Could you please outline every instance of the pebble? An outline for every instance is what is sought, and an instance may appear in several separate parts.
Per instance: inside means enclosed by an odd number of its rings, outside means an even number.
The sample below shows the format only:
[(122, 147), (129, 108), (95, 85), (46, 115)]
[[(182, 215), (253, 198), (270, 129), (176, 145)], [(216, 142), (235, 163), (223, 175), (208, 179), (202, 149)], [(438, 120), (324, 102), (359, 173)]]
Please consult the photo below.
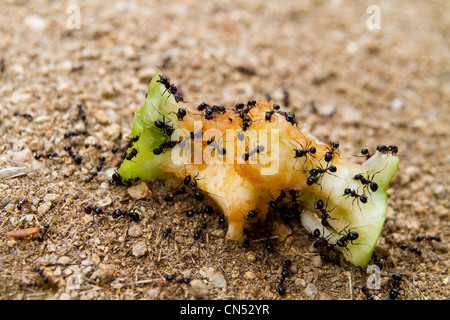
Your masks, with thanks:
[(255, 279), (256, 276), (254, 272), (250, 271), (246, 271), (248, 272), (245, 272), (244, 277), (245, 279), (250, 280)]
[(308, 283), (306, 286), (305, 290), (304, 288), (304, 293), (309, 297), (313, 299), (315, 299), (318, 295), (319, 293), (317, 288), (315, 284), (311, 283)]
[(60, 195), (58, 194), (53, 194), (49, 193), (44, 196), (44, 201), (48, 201), (53, 203), (57, 201), (60, 197)]
[(131, 252), (133, 256), (138, 257), (144, 256), (147, 252), (147, 247), (145, 243), (144, 242), (140, 242), (136, 244), (135, 244), (132, 248)]
[(65, 256), (61, 256), (57, 261), (56, 263), (62, 265), (67, 265), (73, 260), (69, 257)]
[(16, 163), (25, 163), (29, 162), (32, 158), (32, 152), (27, 148), (24, 149), (20, 151), (14, 152), (13, 152), (11, 156), (12, 161)]
[(142, 227), (138, 224), (133, 224), (128, 230), (128, 235), (135, 238), (137, 237), (141, 237), (143, 235), (143, 231)]
[(190, 282), (190, 292), (194, 297), (196, 299), (201, 300), (205, 300), (209, 298), (209, 291), (208, 287), (203, 281), (198, 279), (195, 279)]
[(246, 257), (249, 262), (254, 262), (256, 259), (256, 253), (252, 251), (246, 253)]
[(45, 201), (41, 204), (40, 204), (37, 210), (37, 211), (39, 215), (43, 215), (47, 213), (50, 209), (52, 205), (53, 204), (49, 201)]
[(391, 101), (391, 109), (395, 111), (399, 111), (403, 108), (404, 104), (403, 100), (400, 98), (396, 98)]
[(146, 198), (147, 196), (151, 194), (151, 192), (146, 183), (145, 182), (141, 182), (140, 184), (130, 187), (127, 190), (128, 193), (132, 198), (137, 200)]
[(207, 268), (206, 270), (202, 269), (200, 272), (201, 275), (207, 278), (212, 282), (214, 283), (217, 288), (222, 288), (226, 287), (226, 281), (222, 273), (214, 270), (214, 268)]

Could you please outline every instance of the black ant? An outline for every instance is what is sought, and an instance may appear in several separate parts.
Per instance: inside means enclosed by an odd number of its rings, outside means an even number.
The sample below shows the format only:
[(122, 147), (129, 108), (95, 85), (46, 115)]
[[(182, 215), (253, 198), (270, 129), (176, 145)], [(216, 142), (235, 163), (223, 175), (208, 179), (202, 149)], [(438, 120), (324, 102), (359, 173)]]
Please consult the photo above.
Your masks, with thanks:
[(178, 120), (183, 120), (184, 118), (187, 114), (187, 110), (185, 109), (186, 108), (180, 107), (177, 112), (173, 112), (176, 114)]
[(279, 196), (276, 199), (269, 202), (269, 206), (273, 209), (274, 209), (283, 201), (286, 196), (286, 193), (283, 191), (281, 191)]
[(16, 116), (22, 116), (24, 118), (28, 119), (32, 119), (32, 115), (28, 113), (20, 113), (19, 111), (15, 111), (13, 115)]
[(339, 147), (339, 143), (336, 141), (334, 141), (330, 143), (331, 148), (329, 148), (329, 151), (327, 151), (324, 157), (324, 160), (327, 162), (331, 162), (333, 158), (334, 154)]
[(194, 197), (196, 200), (200, 200), (200, 201), (205, 199), (205, 197), (199, 190), (197, 186), (197, 181), (196, 177), (192, 178), (191, 177), (190, 175), (189, 175), (184, 178), (184, 184), (194, 192)]
[(16, 206), (18, 210), (22, 210), (24, 204), (28, 202), (28, 200), (26, 199), (21, 200)]
[(126, 157), (127, 160), (132, 160), (132, 158), (133, 158), (138, 154), (138, 150), (135, 148), (134, 147), (131, 151)]
[(441, 239), (439, 235), (431, 236), (427, 236), (419, 235), (418, 237), (417, 235), (416, 241), (418, 241), (419, 242), (424, 240), (431, 241), (441, 242)]
[(332, 244), (328, 242), (328, 238), (331, 237), (331, 233), (328, 237), (321, 236), (321, 234), (320, 230), (316, 228), (316, 229), (313, 230), (312, 237), (316, 239), (319, 238), (313, 245), (315, 249), (322, 247), (326, 249), (326, 250), (333, 251), (334, 249), (334, 244)]
[(321, 214), (321, 222), (324, 227), (329, 227), (330, 225), (328, 221), (328, 220), (332, 219), (329, 213), (333, 211), (336, 208), (330, 209), (332, 210), (327, 210), (329, 198), (330, 195), (329, 195), (326, 202), (326, 206), (323, 201), (324, 200), (319, 199), (315, 204), (315, 209), (319, 210)]
[(273, 109), (271, 109), (265, 113), (265, 120), (271, 122), (271, 119), (273, 115), (274, 115), (276, 111), (280, 110), (280, 106), (278, 104), (274, 104), (272, 108)]
[(290, 264), (291, 266), (292, 261), (288, 259), (288, 260), (285, 261), (281, 274), (280, 285), (279, 283), (278, 293), (283, 296), (286, 292), (284, 287), (284, 283), (286, 279), (289, 275), (290, 274), (289, 269)]
[[(368, 199), (367, 198), (364, 194), (359, 195), (355, 190), (350, 188), (346, 188), (343, 195), (344, 195), (348, 197), (350, 196), (354, 198), (354, 200), (352, 201), (359, 200), (362, 204), (367, 203)], [(358, 204), (359, 206), (359, 203)]]
[(168, 78), (164, 76), (160, 75), (160, 79), (155, 82), (159, 82), (160, 83), (167, 89), (163, 92), (168, 91), (174, 95), (178, 92), (177, 87), (173, 84), (171, 84)]
[(317, 151), (315, 146), (310, 147), (311, 143), (309, 140), (305, 147), (299, 142), (295, 140), (301, 147), (301, 149), (293, 149), (295, 153), (294, 159), (295, 158), (307, 157), (308, 155), (308, 154), (314, 157), (313, 155), (317, 152), (315, 151)]
[(78, 131), (69, 131), (64, 134), (64, 138), (67, 139), (73, 136), (86, 135), (87, 135), (87, 131), (86, 129), (82, 129)]
[(172, 230), (170, 227), (166, 229), (166, 230), (162, 235), (163, 238), (167, 238), (172, 231)]
[[(359, 234), (357, 232), (348, 230), (350, 231), (347, 232), (340, 238), (336, 241), (336, 245), (337, 245), (342, 248), (348, 247), (347, 246), (349, 242), (353, 245), (353, 241), (357, 240), (359, 238)], [(344, 230), (345, 232), (345, 227)]]
[(214, 151), (215, 150), (216, 150), (218, 155), (225, 155), (226, 153), (226, 149), (225, 149), (218, 144), (214, 139), (215, 138), (209, 138), (207, 141), (207, 145), (212, 147)]
[(312, 185), (315, 183), (319, 184), (319, 181), (322, 176), (328, 171), (332, 173), (338, 172), (336, 166), (332, 165), (331, 165), (325, 168), (314, 168), (310, 170), (309, 171), (309, 176), (307, 180), (307, 185)]
[(265, 147), (262, 145), (258, 146), (255, 149), (251, 150), (243, 155), (243, 157), (244, 161), (248, 161), (249, 158), (256, 154), (259, 154), (265, 150)]
[(129, 211), (125, 210), (115, 209), (112, 214), (113, 218), (117, 219), (121, 217), (122, 216), (128, 217), (130, 219), (135, 222), (138, 222), (140, 218), (139, 214), (137, 212), (133, 211)]
[(82, 159), (81, 156), (74, 154), (72, 146), (68, 145), (67, 144), (64, 148), (64, 150), (68, 152), (69, 154), (73, 159), (75, 163), (79, 165), (80, 164), (82, 163)]
[(407, 244), (403, 244), (399, 247), (403, 250), (406, 250), (407, 249), (412, 252), (419, 256), (423, 255), (422, 254), (422, 253), (421, 249), (414, 247), (409, 247), (409, 245)]
[(132, 145), (134, 143), (138, 141), (140, 137), (139, 135), (134, 135), (134, 136), (128, 139), (126, 144), (124, 148), (124, 150), (125, 150), (129, 149)]
[(246, 220), (251, 220), (257, 217), (260, 211), (255, 209), (251, 210), (250, 209), (246, 217)]
[(372, 154), (370, 154), (369, 150), (366, 148), (362, 148), (364, 149), (360, 149), (362, 150), (360, 151), (362, 155), (366, 156), (366, 160), (367, 160), (372, 156), (374, 155)]
[(289, 112), (278, 111), (277, 113), (278, 113), (284, 116), (287, 122), (291, 124), (292, 125), (297, 125), (297, 123), (295, 117), (295, 113), (291, 111)]
[(385, 153), (385, 154), (390, 152), (393, 154), (391, 155), (396, 155), (398, 152), (398, 147), (394, 145), (387, 146), (385, 145), (378, 145), (376, 149), (378, 151), (381, 153)]
[(78, 116), (81, 120), (85, 121), (86, 119), (86, 115), (83, 109), (83, 105), (82, 104), (78, 104), (77, 106), (79, 111)]
[(161, 130), (161, 131), (169, 136), (170, 136), (173, 134), (174, 130), (174, 128), (170, 125), (165, 122), (165, 120), (156, 120), (154, 123), (157, 128)]
[[(159, 155), (163, 153), (166, 149), (170, 149), (175, 147), (177, 143), (176, 141), (166, 141), (157, 147), (158, 148), (153, 149), (153, 153), (156, 155)], [(134, 148), (133, 150), (135, 150)]]
[(389, 297), (392, 301), (393, 300), (397, 299), (399, 291), (399, 286), (402, 279), (402, 276), (399, 274), (394, 273), (392, 276), (393, 282), (392, 280), (392, 285), (391, 289), (389, 293)]

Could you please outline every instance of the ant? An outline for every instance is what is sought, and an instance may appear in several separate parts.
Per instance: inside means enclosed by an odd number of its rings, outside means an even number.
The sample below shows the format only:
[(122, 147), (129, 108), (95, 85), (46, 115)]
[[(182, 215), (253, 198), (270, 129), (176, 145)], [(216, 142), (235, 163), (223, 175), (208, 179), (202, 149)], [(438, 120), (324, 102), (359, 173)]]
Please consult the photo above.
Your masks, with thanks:
[(352, 201), (358, 200), (362, 203), (367, 203), (368, 199), (367, 198), (364, 194), (360, 195), (354, 189), (346, 188), (344, 191), (344, 195), (348, 197), (350, 196), (356, 198)]
[(398, 147), (394, 145), (387, 146), (385, 145), (378, 145), (376, 149), (378, 151), (385, 154), (390, 152), (393, 154), (391, 155), (396, 155), (398, 152)]
[(276, 111), (280, 110), (280, 106), (278, 104), (274, 104), (272, 108), (273, 109), (271, 109), (265, 113), (265, 120), (271, 122), (271, 119), (273, 115), (274, 115)]
[(441, 239), (439, 235), (431, 236), (426, 236), (426, 237), (422, 235), (418, 235), (420, 236), (417, 236), (416, 241), (418, 241), (419, 242), (424, 240), (431, 241), (441, 242)]
[(32, 119), (32, 115), (28, 113), (20, 113), (19, 111), (15, 111), (14, 114), (14, 116), (22, 116), (24, 118), (28, 119)]
[(81, 156), (77, 155), (74, 154), (72, 146), (68, 145), (67, 144), (64, 148), (64, 150), (68, 152), (69, 154), (73, 159), (75, 163), (79, 165), (80, 164), (82, 163), (82, 159)]
[(373, 181), (375, 175), (381, 172), (382, 170), (373, 174), (371, 178), (365, 178), (362, 174), (358, 174), (353, 177), (354, 180), (360, 181), (363, 185), (363, 190), (367, 189), (365, 188), (371, 188), (369, 189), (373, 192), (376, 192), (378, 189), (378, 185), (377, 183)]
[(166, 230), (162, 235), (163, 238), (167, 238), (168, 236), (172, 231), (172, 230), (170, 227), (166, 229)]
[(327, 210), (329, 198), (331, 194), (331, 191), (330, 194), (327, 199), (326, 204), (326, 206), (323, 201), (324, 200), (319, 199), (316, 203), (315, 205), (315, 209), (319, 210), (321, 214), (321, 222), (324, 227), (330, 227), (330, 225), (327, 219), (332, 219), (329, 213), (333, 211), (336, 208), (330, 209), (332, 210)]
[(295, 113), (291, 111), (289, 112), (278, 111), (277, 113), (278, 113), (284, 116), (287, 122), (291, 124), (292, 125), (297, 125), (297, 123), (295, 117)]
[(197, 187), (197, 181), (196, 176), (193, 178), (189, 175), (184, 178), (184, 184), (194, 192), (194, 198), (197, 200), (204, 200), (205, 198), (205, 196), (200, 192), (199, 191)]
[(178, 92), (177, 87), (173, 84), (171, 84), (168, 78), (162, 75), (160, 75), (160, 79), (155, 82), (159, 82), (160, 83), (167, 89), (163, 92), (168, 91), (174, 95)]
[(180, 107), (177, 112), (172, 112), (176, 114), (178, 120), (180, 120), (180, 121), (184, 119), (184, 118), (187, 114), (187, 110), (185, 108), (181, 107)]
[(161, 130), (161, 131), (169, 136), (171, 136), (174, 131), (174, 128), (170, 125), (165, 122), (165, 117), (163, 115), (164, 119), (164, 120), (156, 120), (154, 123), (157, 128)]
[(333, 159), (334, 154), (339, 147), (339, 143), (336, 141), (334, 141), (330, 143), (330, 147), (328, 153), (327, 151), (324, 157), (324, 160), (327, 162), (331, 162)]
[(310, 147), (310, 146), (312, 142), (310, 141), (309, 140), (305, 147), (299, 142), (297, 140), (293, 140), (296, 141), (301, 147), (301, 149), (293, 149), (295, 153), (294, 159), (295, 158), (307, 157), (309, 153), (313, 158), (316, 151), (317, 151), (315, 146)]
[(247, 217), (246, 215), (246, 220), (251, 220), (257, 217), (260, 211), (259, 210), (255, 210), (256, 209), (252, 210), (249, 210)]
[(18, 206), (16, 206), (19, 211), (22, 210), (24, 204), (28, 202), (28, 200), (26, 199), (24, 199), (20, 201), (17, 205)]
[(289, 269), (290, 264), (291, 266), (292, 261), (288, 259), (288, 260), (285, 261), (281, 274), (280, 285), (279, 283), (278, 293), (283, 296), (286, 292), (284, 287), (284, 283), (286, 279), (289, 275), (290, 274)]
[(79, 111), (78, 116), (81, 120), (85, 121), (86, 119), (86, 115), (83, 109), (83, 105), (81, 103), (77, 105)]
[(399, 290), (399, 286), (402, 279), (402, 276), (399, 274), (394, 273), (393, 275), (392, 273), (392, 285), (391, 289), (389, 293), (389, 297), (391, 300), (395, 300), (398, 296)]
[(218, 155), (225, 155), (226, 153), (226, 149), (222, 148), (215, 140), (214, 138), (209, 138), (207, 141), (207, 145), (212, 147), (213, 149), (217, 151)]
[(263, 145), (259, 145), (261, 146), (258, 146), (254, 149), (249, 151), (249, 152), (244, 154), (243, 157), (244, 161), (246, 161), (251, 157), (256, 154), (259, 154), (265, 150), (265, 147)]
[(360, 151), (363, 156), (366, 156), (366, 160), (367, 160), (372, 156), (374, 155), (372, 154), (370, 154), (369, 150), (366, 148), (362, 148), (364, 149), (360, 149), (362, 150)]
[(275, 209), (278, 205), (279, 204), (283, 201), (286, 196), (286, 193), (282, 190), (280, 193), (280, 194), (276, 199), (269, 202), (269, 206), (273, 209)]
[(329, 166), (325, 168), (314, 168), (310, 170), (309, 171), (309, 175), (310, 175), (307, 180), (307, 185), (311, 185), (315, 183), (319, 184), (318, 182), (323, 175), (328, 171), (333, 173), (337, 172), (337, 170), (336, 166), (332, 165)]
[(87, 135), (87, 130), (85, 129), (81, 129), (81, 130), (74, 132), (76, 131), (69, 131), (64, 134), (64, 138), (66, 139), (72, 137), (72, 136)]
[(312, 237), (316, 239), (318, 238), (320, 239), (316, 241), (313, 246), (317, 249), (318, 248), (323, 247), (326, 249), (330, 251), (334, 250), (334, 244), (331, 244), (329, 243), (327, 238), (331, 237), (331, 233), (328, 237), (321, 236), (321, 234), (320, 230), (316, 228), (313, 232)]
[[(336, 241), (336, 245), (337, 245), (342, 248), (348, 247), (347, 246), (349, 242), (353, 245), (353, 241), (357, 240), (359, 238), (359, 234), (357, 232), (349, 230), (346, 234), (342, 235), (342, 237)], [(345, 231), (345, 227), (344, 230), (342, 231)]]
[(125, 210), (115, 209), (112, 214), (113, 218), (117, 219), (121, 217), (121, 216), (125, 216), (132, 220), (132, 221), (137, 222), (139, 221), (140, 217), (138, 213), (134, 211), (129, 211)]
[(133, 142), (137, 142), (139, 140), (140, 136), (138, 135), (134, 135), (133, 137), (128, 139), (126, 146), (125, 145), (124, 150), (126, 150), (130, 148), (132, 146)]
[[(170, 149), (175, 147), (177, 143), (175, 142), (177, 141), (166, 141), (157, 147), (158, 148), (153, 149), (153, 153), (156, 155), (159, 155), (163, 153), (166, 149)], [(129, 160), (131, 159), (126, 158)], [(135, 150), (134, 148), (133, 150)]]
[(138, 150), (135, 148), (133, 148), (130, 153), (126, 156), (126, 160), (132, 160), (132, 158), (133, 158), (138, 154)]

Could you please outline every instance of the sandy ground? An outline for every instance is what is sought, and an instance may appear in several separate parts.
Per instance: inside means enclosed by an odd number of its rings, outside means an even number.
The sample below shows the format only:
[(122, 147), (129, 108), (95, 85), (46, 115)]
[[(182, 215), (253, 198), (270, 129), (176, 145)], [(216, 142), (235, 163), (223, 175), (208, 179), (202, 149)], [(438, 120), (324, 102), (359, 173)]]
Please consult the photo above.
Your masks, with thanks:
[[(450, 161), (449, 145), (450, 123), (450, 7), (446, 1), (244, 1), (118, 1), (105, 5), (103, 1), (11, 1), (2, 3), (0, 26), (0, 58), (3, 64), (0, 79), (0, 164), (2, 169), (18, 166), (29, 168), (24, 176), (0, 180), (0, 298), (4, 300), (43, 299), (366, 299), (369, 294), (375, 299), (389, 299), (392, 273), (402, 274), (399, 299), (449, 299), (449, 183)], [(285, 241), (276, 243), (274, 252), (267, 252), (259, 230), (248, 231), (252, 240), (248, 248), (239, 242), (225, 240), (226, 225), (219, 223), (220, 212), (188, 218), (183, 212), (195, 205), (188, 196), (168, 205), (163, 199), (172, 190), (161, 181), (150, 182), (148, 195), (139, 201), (130, 197), (125, 187), (109, 186), (110, 170), (120, 161), (120, 155), (111, 151), (130, 134), (134, 110), (143, 104), (149, 79), (162, 66), (166, 75), (181, 89), (185, 99), (194, 106), (205, 100), (231, 107), (237, 102), (270, 96), (284, 107), (295, 111), (300, 122), (322, 141), (338, 140), (344, 153), (357, 156), (362, 146), (374, 147), (378, 144), (396, 144), (399, 148), (400, 166), (388, 192), (389, 206), (386, 223), (372, 265), (382, 263), (380, 289), (361, 292), (369, 277), (366, 269), (355, 267), (344, 261), (337, 265), (322, 260), (307, 233), (297, 222), (276, 221), (268, 227)], [(21, 228), (40, 227), (50, 226), (40, 242), (37, 234), (23, 238), (6, 237), (5, 232)], [(369, 30), (367, 23), (369, 5), (379, 5), (381, 17), (380, 29)], [(126, 219), (112, 219), (111, 212), (117, 208), (136, 210), (142, 219), (137, 223)], [(286, 259), (292, 260), (285, 283), (286, 295), (278, 294), (281, 273)], [(80, 29), (68, 29), (76, 11), (65, 12), (71, 3), (80, 9)], [(99, 163), (101, 155), (105, 157), (101, 172), (89, 183), (84, 183)], [(69, 143), (83, 162), (77, 165), (64, 149)], [(440, 236), (442, 241), (415, 241), (417, 235)], [(83, 208), (89, 205), (101, 208), (104, 214), (86, 214)], [(422, 256), (400, 248), (402, 243), (422, 250)], [(204, 226), (200, 239), (194, 240), (193, 233)], [(167, 238), (162, 237), (168, 226), (173, 230)], [(80, 117), (78, 104), (82, 104), (85, 120)], [(57, 157), (44, 158), (48, 152), (57, 152)], [(33, 159), (37, 151), (45, 155), (39, 160)], [(65, 138), (66, 131), (80, 134)]]

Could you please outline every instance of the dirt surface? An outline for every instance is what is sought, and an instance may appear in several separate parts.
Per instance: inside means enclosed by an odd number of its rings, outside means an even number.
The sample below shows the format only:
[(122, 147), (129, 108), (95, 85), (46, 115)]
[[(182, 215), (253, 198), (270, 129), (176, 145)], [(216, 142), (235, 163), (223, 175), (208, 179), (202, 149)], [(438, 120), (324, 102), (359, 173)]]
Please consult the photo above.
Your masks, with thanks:
[[(450, 104), (450, 7), (446, 1), (357, 1), (247, 1), (243, 2), (201, 1), (151, 1), (120, 1), (109, 3), (92, 0), (67, 2), (41, 1), (8, 1), (2, 5), (0, 24), (2, 71), (0, 75), (0, 168), (25, 167), (29, 170), (19, 177), (0, 180), (0, 299), (41, 299), (366, 299), (370, 293), (374, 299), (388, 299), (394, 272), (402, 275), (398, 299), (449, 299), (449, 240)], [(200, 207), (187, 196), (168, 204), (163, 197), (174, 191), (161, 181), (150, 182), (144, 199), (133, 199), (124, 187), (108, 185), (111, 173), (120, 160), (120, 153), (112, 153), (113, 146), (123, 145), (131, 130), (134, 110), (143, 104), (149, 79), (160, 69), (180, 88), (186, 101), (196, 106), (203, 101), (233, 107), (236, 102), (271, 97), (285, 108), (294, 110), (301, 124), (322, 141), (339, 140), (342, 153), (358, 156), (361, 148), (394, 143), (399, 147), (400, 166), (388, 192), (389, 207), (383, 233), (375, 252), (378, 260), (371, 261), (368, 266), (382, 263), (380, 289), (361, 292), (371, 274), (340, 259), (340, 265), (322, 260), (307, 232), (299, 223), (276, 221), (268, 227), (276, 236), (274, 252), (267, 251), (261, 229), (249, 230), (250, 247), (244, 247), (242, 241), (225, 241), (226, 224), (219, 224), (220, 212), (186, 217), (186, 210)], [(41, 242), (36, 234), (22, 238), (7, 237), (6, 232), (22, 228), (41, 227), (50, 224)], [(379, 5), (381, 17), (380, 29), (369, 30), (367, 7)], [(125, 218), (113, 219), (112, 213), (115, 208), (134, 210), (141, 216), (137, 223)], [(81, 17), (80, 29), (68, 29), (67, 22), (75, 11), (66, 12), (70, 4), (78, 5)], [(278, 289), (284, 264), (287, 259), (292, 260), (284, 286), (287, 294), (279, 295)], [(100, 162), (100, 156), (106, 157), (101, 169), (89, 184), (85, 182)], [(441, 241), (415, 241), (417, 235), (440, 236)], [(83, 161), (78, 165), (64, 148), (68, 144)], [(103, 214), (87, 214), (84, 209), (87, 205), (102, 208)], [(421, 257), (410, 249), (401, 250), (401, 243), (422, 250)], [(203, 227), (200, 239), (194, 240), (193, 234)], [(58, 156), (45, 158), (46, 153), (54, 151)], [(162, 236), (168, 227), (173, 231), (166, 237)], [(37, 161), (34, 157), (37, 152), (45, 155)], [(82, 104), (85, 121), (77, 105)], [(65, 132), (77, 133), (65, 139)]]

